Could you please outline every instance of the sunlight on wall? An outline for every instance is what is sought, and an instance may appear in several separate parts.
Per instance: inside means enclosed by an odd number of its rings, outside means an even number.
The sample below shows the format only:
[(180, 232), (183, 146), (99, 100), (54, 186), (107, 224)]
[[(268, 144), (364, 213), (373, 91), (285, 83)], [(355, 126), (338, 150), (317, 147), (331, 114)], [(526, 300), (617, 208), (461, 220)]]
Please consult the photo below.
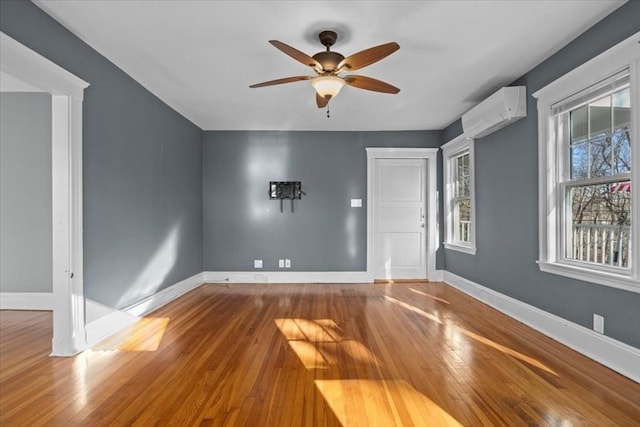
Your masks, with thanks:
[(355, 259), (358, 254), (357, 235), (357, 218), (355, 213), (352, 209), (348, 214), (345, 219), (345, 234), (347, 238), (347, 253), (351, 259)]
[(178, 245), (181, 235), (182, 221), (180, 221), (173, 226), (149, 261), (129, 288), (121, 297), (118, 302), (117, 307), (121, 307), (141, 300), (156, 293), (163, 284), (165, 279), (176, 263), (178, 252)]
[(289, 170), (289, 160), (290, 154), (288, 145), (279, 144), (279, 145), (260, 146), (254, 145), (247, 148), (244, 161), (247, 186), (244, 192), (247, 198), (246, 206), (249, 206), (249, 220), (256, 223), (260, 223), (269, 218), (272, 212), (279, 212), (280, 206), (280, 202), (275, 200), (269, 200), (268, 191), (270, 181), (289, 180), (294, 178), (288, 176)]

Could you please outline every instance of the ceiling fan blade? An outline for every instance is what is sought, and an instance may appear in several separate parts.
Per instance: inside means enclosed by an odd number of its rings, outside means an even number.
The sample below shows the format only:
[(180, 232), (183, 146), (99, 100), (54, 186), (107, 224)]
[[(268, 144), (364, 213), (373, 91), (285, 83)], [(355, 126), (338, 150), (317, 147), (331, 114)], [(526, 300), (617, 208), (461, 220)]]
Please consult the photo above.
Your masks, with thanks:
[(255, 84), (248, 86), (251, 88), (257, 88), (262, 87), (282, 84), (312, 79), (312, 76), (297, 76), (293, 77), (290, 77), (279, 79), (264, 82)]
[(330, 100), (320, 95), (316, 92), (316, 100), (318, 108), (322, 108), (326, 107)]
[(397, 51), (400, 47), (397, 42), (391, 42), (364, 50), (349, 56), (342, 60), (338, 65), (337, 69), (339, 70), (345, 68), (351, 71), (363, 68), (376, 62)]
[(288, 45), (277, 40), (269, 40), (269, 44), (270, 43), (279, 50), (303, 64), (312, 67), (316, 69), (323, 69), (320, 63), (310, 56)]
[(396, 87), (382, 81), (368, 77), (364, 76), (354, 75), (350, 75), (344, 77), (345, 82), (349, 85), (358, 88), (372, 91), (385, 93), (396, 94), (401, 90)]

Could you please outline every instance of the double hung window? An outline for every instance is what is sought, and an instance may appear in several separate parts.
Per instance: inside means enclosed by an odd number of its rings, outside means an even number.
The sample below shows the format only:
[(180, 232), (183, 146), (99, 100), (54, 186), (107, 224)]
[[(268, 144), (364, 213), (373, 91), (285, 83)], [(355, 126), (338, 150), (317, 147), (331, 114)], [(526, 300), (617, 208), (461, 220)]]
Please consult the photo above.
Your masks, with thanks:
[(544, 271), (640, 292), (638, 244), (638, 174), (639, 170), (638, 123), (639, 48), (636, 39), (615, 47), (536, 93), (539, 113), (540, 268)]
[(443, 146), (444, 168), (446, 194), (445, 207), (446, 234), (445, 247), (474, 255), (476, 251), (475, 236), (474, 176), (473, 154), (474, 150), (474, 140), (461, 135)]

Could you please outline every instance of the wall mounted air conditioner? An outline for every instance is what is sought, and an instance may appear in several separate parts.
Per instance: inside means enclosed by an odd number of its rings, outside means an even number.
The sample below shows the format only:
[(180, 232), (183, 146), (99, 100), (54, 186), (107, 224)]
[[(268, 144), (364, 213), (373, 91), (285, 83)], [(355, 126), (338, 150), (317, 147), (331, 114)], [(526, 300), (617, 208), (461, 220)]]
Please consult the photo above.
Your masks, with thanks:
[(504, 87), (474, 107), (462, 116), (462, 123), (464, 134), (473, 138), (481, 138), (518, 120), (526, 116), (526, 86), (513, 86), (511, 87)]

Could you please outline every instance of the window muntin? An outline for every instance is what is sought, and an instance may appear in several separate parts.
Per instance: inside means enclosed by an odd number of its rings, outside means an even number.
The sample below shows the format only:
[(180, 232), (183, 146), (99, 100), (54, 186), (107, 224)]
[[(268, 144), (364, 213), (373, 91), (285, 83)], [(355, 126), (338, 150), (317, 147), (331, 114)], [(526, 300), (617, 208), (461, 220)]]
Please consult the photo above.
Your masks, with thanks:
[(568, 166), (559, 175), (566, 178), (560, 182), (560, 203), (564, 213), (560, 239), (562, 257), (573, 262), (591, 264), (591, 268), (630, 268), (632, 244), (631, 233), (631, 152), (630, 123), (631, 111), (629, 74), (617, 77), (604, 88), (586, 89), (581, 97), (584, 102), (571, 108), (556, 107), (556, 132), (559, 148), (568, 159)]

